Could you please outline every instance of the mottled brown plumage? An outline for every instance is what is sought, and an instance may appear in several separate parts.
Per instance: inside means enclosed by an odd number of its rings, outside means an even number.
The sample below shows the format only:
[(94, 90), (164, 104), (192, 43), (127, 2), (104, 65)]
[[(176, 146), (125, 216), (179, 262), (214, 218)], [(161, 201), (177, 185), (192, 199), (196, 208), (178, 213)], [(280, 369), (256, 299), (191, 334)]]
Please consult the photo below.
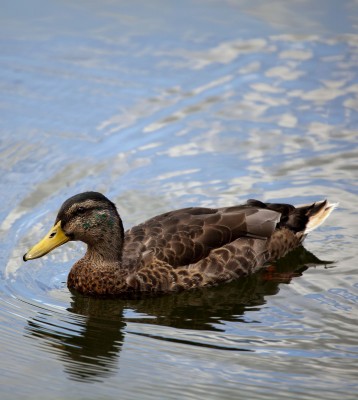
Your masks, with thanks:
[(292, 205), (263, 203), (256, 200), (250, 200), (244, 205), (216, 209), (195, 207), (173, 211), (154, 217), (124, 233), (121, 219), (114, 204), (101, 194), (94, 192), (86, 192), (70, 198), (62, 205), (53, 228), (47, 236), (24, 256), (24, 260), (40, 257), (68, 240), (81, 240), (88, 245), (86, 255), (74, 264), (68, 276), (68, 287), (81, 293), (100, 296), (114, 296), (131, 297), (146, 294), (162, 293), (218, 284), (230, 281), (257, 271), (268, 263), (281, 257), (302, 243), (307, 232), (314, 229), (324, 221), (335, 206), (324, 201), (296, 208)]

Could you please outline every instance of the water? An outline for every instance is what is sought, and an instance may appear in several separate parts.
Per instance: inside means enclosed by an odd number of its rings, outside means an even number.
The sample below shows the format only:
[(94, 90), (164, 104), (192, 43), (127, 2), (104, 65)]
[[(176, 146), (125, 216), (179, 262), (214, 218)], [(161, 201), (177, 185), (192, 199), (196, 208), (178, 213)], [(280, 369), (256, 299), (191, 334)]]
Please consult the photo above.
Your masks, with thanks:
[[(357, 1), (220, 1), (148, 2), (76, 1), (34, 1), (1, 2), (0, 27), (0, 194), (0, 275), (1, 399), (179, 399), (219, 398), (282, 399), (293, 398), (354, 399), (357, 393), (357, 338), (356, 331), (358, 292), (357, 266), (357, 189), (358, 43), (357, 24), (358, 10)], [(217, 206), (236, 204), (251, 198), (300, 204), (326, 197), (341, 204), (325, 224), (306, 239), (306, 251), (299, 250), (278, 264), (277, 269), (216, 288), (138, 301), (95, 300), (71, 295), (64, 284), (70, 267), (85, 251), (81, 244), (68, 244), (42, 259), (24, 264), (21, 258), (24, 252), (48, 230), (63, 199), (85, 190), (99, 190), (116, 202), (127, 228), (163, 211), (192, 205)]]

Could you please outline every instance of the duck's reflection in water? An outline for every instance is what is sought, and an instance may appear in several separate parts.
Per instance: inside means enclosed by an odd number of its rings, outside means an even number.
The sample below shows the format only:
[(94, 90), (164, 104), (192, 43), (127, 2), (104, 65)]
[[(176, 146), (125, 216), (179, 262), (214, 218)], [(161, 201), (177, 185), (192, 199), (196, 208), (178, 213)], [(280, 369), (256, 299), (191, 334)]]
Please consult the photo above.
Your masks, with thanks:
[[(126, 323), (134, 322), (138, 323), (162, 325), (175, 328), (197, 330), (225, 330), (224, 321), (246, 322), (243, 317), (246, 310), (259, 310), (265, 302), (265, 297), (278, 294), (280, 284), (289, 283), (294, 277), (299, 276), (310, 266), (327, 264), (331, 263), (320, 260), (301, 246), (273, 265), (247, 278), (212, 288), (207, 288), (139, 300), (97, 299), (74, 294), (68, 311), (75, 315), (65, 321), (51, 322), (48, 314), (42, 313), (28, 322), (26, 333), (41, 341), (41, 348), (60, 354), (65, 370), (71, 379), (84, 381), (101, 380), (119, 368), (118, 359), (124, 339)], [(144, 317), (124, 318), (124, 309), (130, 309)], [(236, 350), (249, 351), (245, 348)]]

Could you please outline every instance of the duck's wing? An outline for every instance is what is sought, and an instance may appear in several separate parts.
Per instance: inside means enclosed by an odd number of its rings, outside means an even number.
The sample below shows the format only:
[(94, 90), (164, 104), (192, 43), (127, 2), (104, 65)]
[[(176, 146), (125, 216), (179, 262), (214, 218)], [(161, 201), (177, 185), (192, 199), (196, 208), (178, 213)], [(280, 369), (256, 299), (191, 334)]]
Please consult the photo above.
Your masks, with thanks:
[(207, 208), (187, 208), (166, 213), (150, 219), (126, 232), (125, 237), (124, 252), (128, 254), (140, 251), (141, 253), (150, 252), (158, 259), (166, 262), (174, 267), (183, 266), (194, 263), (208, 256), (211, 250), (219, 248), (241, 237), (247, 237), (265, 240), (271, 236), (280, 220), (281, 213), (276, 211), (249, 205), (241, 205), (232, 207), (215, 209)]

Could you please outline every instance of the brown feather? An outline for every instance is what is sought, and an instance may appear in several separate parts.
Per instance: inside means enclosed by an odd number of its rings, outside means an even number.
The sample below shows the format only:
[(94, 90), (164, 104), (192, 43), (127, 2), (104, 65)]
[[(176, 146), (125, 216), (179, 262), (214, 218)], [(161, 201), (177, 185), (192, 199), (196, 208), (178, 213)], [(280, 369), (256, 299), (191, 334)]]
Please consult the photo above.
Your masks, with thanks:
[(244, 205), (214, 209), (210, 208), (194, 207), (169, 212), (157, 216), (124, 232), (122, 222), (114, 205), (100, 193), (86, 192), (68, 199), (62, 206), (55, 222), (61, 221), (63, 232), (72, 240), (81, 240), (88, 244), (87, 253), (72, 268), (68, 277), (68, 287), (85, 294), (100, 296), (115, 296), (130, 297), (145, 294), (161, 293), (214, 285), (230, 281), (255, 272), (264, 267), (267, 262), (278, 259), (301, 244), (305, 237), (305, 232), (307, 225), (312, 230), (326, 218), (335, 206), (322, 202), (296, 208), (292, 205), (265, 203), (255, 200), (250, 200)]

